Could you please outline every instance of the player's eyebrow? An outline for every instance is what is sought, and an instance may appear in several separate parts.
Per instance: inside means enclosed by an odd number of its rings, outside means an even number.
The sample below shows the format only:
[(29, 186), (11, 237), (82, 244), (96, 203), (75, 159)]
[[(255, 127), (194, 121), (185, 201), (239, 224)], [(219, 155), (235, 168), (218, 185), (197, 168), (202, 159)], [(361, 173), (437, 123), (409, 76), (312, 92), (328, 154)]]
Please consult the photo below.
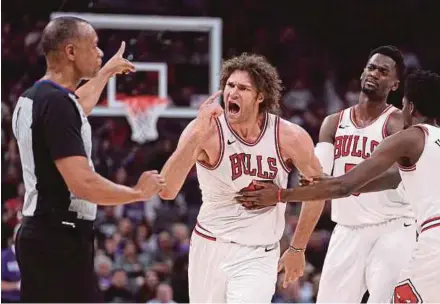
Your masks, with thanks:
[(250, 84), (246, 84), (238, 82), (230, 81), (228, 81), (227, 84), (230, 85), (235, 85), (240, 87), (244, 87), (250, 89), (251, 89), (254, 87)]

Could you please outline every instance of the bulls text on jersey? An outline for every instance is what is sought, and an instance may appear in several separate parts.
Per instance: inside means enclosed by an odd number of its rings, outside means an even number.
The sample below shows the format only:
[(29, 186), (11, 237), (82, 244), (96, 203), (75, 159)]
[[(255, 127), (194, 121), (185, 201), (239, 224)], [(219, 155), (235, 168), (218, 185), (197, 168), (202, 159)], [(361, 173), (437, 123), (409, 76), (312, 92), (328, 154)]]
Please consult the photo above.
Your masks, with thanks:
[[(255, 155), (244, 153), (236, 153), (229, 156), (232, 172), (232, 180), (236, 179), (243, 175), (254, 176), (264, 179), (274, 179), (277, 175), (278, 171), (277, 164), (277, 159), (273, 157), (267, 157), (263, 160), (263, 156), (259, 155)], [(257, 167), (252, 167), (252, 158), (255, 158), (257, 163)], [(267, 164), (268, 171), (263, 169), (263, 161)]]
[(370, 140), (368, 137), (356, 135), (345, 135), (341, 136), (337, 136), (335, 139), (335, 153), (334, 158), (335, 160), (341, 157), (346, 157), (350, 155), (354, 157), (360, 157), (366, 159), (370, 157), (374, 150), (379, 144), (379, 142), (375, 140)]

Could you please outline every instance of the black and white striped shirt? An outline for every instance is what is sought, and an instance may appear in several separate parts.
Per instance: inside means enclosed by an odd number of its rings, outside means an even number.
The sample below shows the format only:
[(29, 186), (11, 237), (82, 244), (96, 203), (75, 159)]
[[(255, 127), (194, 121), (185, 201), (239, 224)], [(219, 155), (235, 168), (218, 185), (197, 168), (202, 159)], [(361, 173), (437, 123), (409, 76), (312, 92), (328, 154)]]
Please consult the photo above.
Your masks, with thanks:
[(94, 220), (96, 216), (97, 205), (85, 200), (75, 197), (69, 190), (63, 178), (55, 165), (55, 160), (71, 156), (83, 156), (88, 158), (89, 164), (93, 170), (91, 155), (92, 144), (91, 135), (91, 128), (87, 118), (78, 102), (74, 92), (62, 87), (55, 83), (48, 80), (43, 80), (36, 83), (21, 95), (14, 110), (12, 122), (13, 132), (18, 143), (23, 172), (23, 176), (26, 192), (24, 200), (23, 216), (32, 216), (50, 213), (53, 209), (77, 212), (77, 217), (81, 219)]

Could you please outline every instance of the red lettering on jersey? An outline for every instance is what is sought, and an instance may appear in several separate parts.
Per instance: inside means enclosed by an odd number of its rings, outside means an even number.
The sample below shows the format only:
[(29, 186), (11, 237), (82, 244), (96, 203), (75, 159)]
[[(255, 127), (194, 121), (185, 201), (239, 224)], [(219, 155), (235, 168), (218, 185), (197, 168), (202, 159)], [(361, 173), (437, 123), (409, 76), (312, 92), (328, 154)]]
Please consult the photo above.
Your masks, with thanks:
[(354, 135), (353, 148), (351, 154), (351, 156), (356, 157), (361, 157), (362, 153), (362, 150), (360, 149), (358, 149), (358, 144), (360, 137), (361, 136), (356, 135), (355, 137)]
[(269, 157), (268, 159), (268, 163), (270, 172), (269, 175), (269, 179), (275, 179), (276, 175), (277, 177), (278, 170), (277, 166), (277, 162), (276, 158), (273, 158)]
[(367, 137), (363, 137), (362, 153), (362, 158), (366, 159), (367, 158), (370, 156), (370, 153), (367, 152), (366, 149), (368, 139)]
[(232, 175), (231, 177), (233, 181), (243, 175), (252, 176), (257, 176), (263, 179), (275, 179), (278, 173), (277, 162), (276, 158), (268, 157), (265, 162), (269, 170), (265, 171), (263, 168), (263, 158), (260, 154), (256, 156), (257, 168), (252, 168), (251, 162), (252, 154), (239, 153), (241, 154), (234, 154), (229, 157), (230, 159), (231, 169)]
[(242, 175), (242, 165), (241, 167), (242, 161), (241, 163), (240, 157), (242, 154), (242, 153), (240, 154), (234, 154), (229, 157), (230, 159), (232, 174), (232, 180), (234, 180)]
[(253, 176), (257, 175), (256, 174), (256, 169), (252, 169), (251, 171), (251, 156), (252, 155), (248, 154), (241, 153), (242, 156), (243, 154), (243, 174)]
[(342, 149), (342, 156), (345, 157), (349, 155), (351, 150), (352, 144), (353, 135), (344, 135)]
[(368, 137), (362, 137), (358, 135), (346, 135), (342, 136), (335, 137), (334, 145), (335, 149), (334, 158), (335, 160), (341, 157), (346, 157), (350, 155), (354, 157), (361, 157), (365, 159), (369, 158), (374, 150), (379, 144), (379, 142), (374, 140), (370, 141)]
[(335, 138), (334, 147), (335, 150), (334, 155), (334, 159), (337, 159), (341, 157), (341, 148), (343, 140), (343, 137), (341, 136), (339, 136)]
[(370, 150), (371, 148), (371, 153), (373, 153), (376, 148), (379, 144), (380, 143), (374, 140), (372, 140), (370, 146), (371, 146)]

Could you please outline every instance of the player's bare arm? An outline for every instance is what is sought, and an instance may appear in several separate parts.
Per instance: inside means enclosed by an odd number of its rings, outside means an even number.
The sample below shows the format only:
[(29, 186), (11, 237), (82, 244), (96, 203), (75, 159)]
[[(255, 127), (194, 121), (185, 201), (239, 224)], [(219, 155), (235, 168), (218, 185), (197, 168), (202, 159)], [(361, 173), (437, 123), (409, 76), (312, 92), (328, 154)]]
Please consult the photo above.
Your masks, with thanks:
[[(280, 132), (281, 152), (283, 157), (287, 160), (288, 164), (290, 159), (296, 167), (304, 176), (309, 177), (319, 176), (322, 175), (322, 169), (319, 161), (314, 152), (314, 144), (309, 134), (302, 128), (281, 119)], [(301, 211), (298, 224), (291, 245), (296, 248), (305, 248), (319, 218), (322, 212), (324, 201), (319, 201), (315, 202), (304, 202)]]
[(209, 164), (215, 161), (212, 147), (215, 143), (214, 138), (218, 143), (217, 128), (215, 119), (223, 113), (223, 109), (215, 100), (223, 92), (219, 91), (207, 99), (201, 106), (198, 117), (188, 125), (182, 134), (176, 150), (168, 160), (162, 169), (161, 174), (167, 182), (167, 186), (158, 193), (160, 197), (167, 200), (175, 198), (180, 190), (187, 176), (191, 169), (198, 160)]
[(420, 156), (424, 147), (424, 141), (423, 130), (418, 127), (412, 127), (387, 138), (380, 144), (370, 157), (355, 167), (344, 175), (334, 178), (328, 179), (316, 184), (305, 187), (299, 187), (285, 190), (281, 190), (281, 198), (285, 201), (298, 201), (314, 199), (330, 199), (344, 197), (348, 196), (357, 191), (375, 177), (381, 174), (387, 170), (397, 162), (403, 165), (407, 165), (414, 164)]
[(155, 171), (148, 171), (143, 173), (139, 179), (137, 185), (131, 188), (126, 186), (116, 184), (104, 178), (92, 170), (89, 165), (87, 158), (83, 156), (70, 156), (55, 160), (55, 164), (70, 190), (77, 197), (82, 198), (99, 205), (116, 205), (134, 202), (148, 199), (154, 194), (158, 192), (161, 188), (165, 186), (165, 180)]
[(91, 79), (75, 91), (75, 94), (79, 97), (79, 101), (86, 115), (90, 115), (93, 109), (99, 100), (101, 94), (109, 79), (114, 76), (118, 74), (131, 72), (135, 72), (135, 67), (129, 60), (122, 58), (125, 50), (125, 42), (122, 42), (119, 50), (115, 54), (101, 69), (98, 73), (98, 75)]
[(298, 187), (290, 189), (280, 189), (268, 188), (257, 191), (243, 193), (243, 201), (252, 202), (255, 204), (264, 204), (271, 200), (272, 196), (278, 191), (282, 201), (295, 202), (299, 202), (307, 200), (330, 199), (339, 198), (348, 196), (357, 191), (371, 180), (386, 171), (396, 162), (405, 165), (414, 164), (420, 156), (424, 147), (424, 138), (421, 133), (425, 131), (418, 127), (412, 127), (387, 138), (379, 145), (370, 157), (355, 167), (344, 175), (338, 177), (325, 179), (318, 183), (303, 187)]
[[(393, 189), (397, 188), (401, 181), (401, 177), (397, 166), (393, 165), (390, 169), (378, 176), (373, 179), (356, 191), (356, 193), (364, 193), (375, 192)], [(330, 176), (323, 176), (310, 179), (304, 178), (300, 180), (300, 186), (307, 186), (314, 183), (318, 183), (324, 180), (333, 178)]]

